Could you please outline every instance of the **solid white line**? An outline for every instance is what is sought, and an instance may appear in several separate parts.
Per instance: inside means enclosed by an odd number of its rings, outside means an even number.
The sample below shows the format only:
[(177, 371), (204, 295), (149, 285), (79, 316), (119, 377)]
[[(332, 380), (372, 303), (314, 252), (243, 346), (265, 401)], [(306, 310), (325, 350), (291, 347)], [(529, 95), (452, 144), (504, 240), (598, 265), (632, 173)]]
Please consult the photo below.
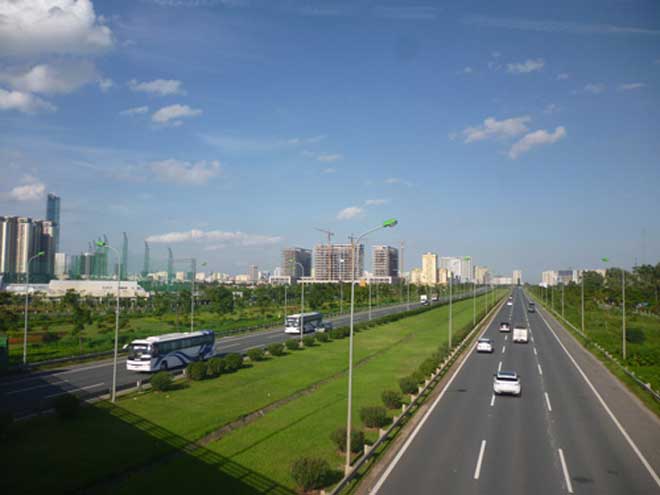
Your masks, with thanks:
[(502, 365), (502, 361), (500, 361), (498, 365), (498, 372), (501, 371)]
[(566, 484), (568, 493), (571, 494), (573, 493), (573, 490), (566, 463), (564, 457), (561, 447), (558, 451)]
[(550, 331), (575, 367), (586, 382), (602, 406), (606, 411), (639, 459), (656, 483), (659, 488), (660, 486), (660, 478), (652, 467), (648, 462), (640, 450), (616, 417), (578, 364), (557, 336), (552, 328), (548, 323), (544, 316), (539, 311), (539, 314)]
[(546, 402), (549, 413), (550, 411), (551, 413), (552, 409), (549, 398), (548, 394), (546, 391), (545, 396)]
[(505, 341), (509, 340), (508, 339), (508, 335), (505, 335)]
[(533, 351), (536, 356), (537, 354), (537, 350), (534, 346)]
[[(431, 405), (426, 413), (401, 448), (388, 467), (368, 494), (375, 495), (384, 483), (405, 453), (436, 407), (461, 370), (472, 354), (468, 354), (458, 367), (436, 399)], [(499, 312), (494, 312), (489, 321), (482, 332), (479, 337), (483, 336), (489, 328), (492, 323)]]
[(495, 399), (495, 395), (493, 394), (491, 399), (490, 406), (493, 407), (494, 405)]
[(47, 399), (55, 397), (66, 394), (80, 391), (95, 388), (104, 385), (103, 381), (100, 383), (96, 384), (69, 390), (68, 390), (45, 396), (46, 400)]
[(506, 352), (505, 351), (505, 346), (503, 346), (502, 349), (502, 353)]
[(485, 449), (486, 445), (486, 440), (482, 440), (481, 446), (476, 466), (474, 474), (474, 478), (475, 480), (479, 479), (480, 472), (482, 464)]
[(538, 370), (540, 375), (542, 375), (543, 374), (542, 369), (540, 365), (541, 364), (537, 364)]

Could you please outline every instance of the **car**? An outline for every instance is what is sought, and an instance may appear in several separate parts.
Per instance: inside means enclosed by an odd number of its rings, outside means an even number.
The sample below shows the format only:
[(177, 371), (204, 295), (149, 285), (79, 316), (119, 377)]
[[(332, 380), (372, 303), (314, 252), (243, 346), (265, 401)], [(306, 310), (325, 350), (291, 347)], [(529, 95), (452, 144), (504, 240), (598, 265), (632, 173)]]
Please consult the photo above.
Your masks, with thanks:
[(511, 327), (509, 323), (507, 322), (501, 322), (499, 327), (499, 331), (502, 332), (509, 332), (511, 331)]
[(528, 306), (528, 312), (531, 313), (535, 313), (535, 305), (531, 303)]
[(493, 383), (493, 392), (497, 395), (508, 394), (510, 395), (521, 396), (521, 387), (520, 378), (516, 372), (512, 371), (499, 371), (492, 376), (494, 376)]
[(493, 343), (492, 339), (488, 338), (479, 338), (477, 345), (476, 350), (478, 353), (483, 352), (492, 353), (494, 350)]
[(316, 328), (316, 332), (318, 332), (322, 333), (327, 332), (333, 329), (333, 325), (332, 322), (323, 322), (318, 326)]
[(510, 300), (508, 300), (506, 304), (508, 306), (513, 306), (513, 302)]
[(512, 341), (515, 343), (528, 343), (529, 335), (527, 327), (520, 325), (515, 325), (513, 331)]

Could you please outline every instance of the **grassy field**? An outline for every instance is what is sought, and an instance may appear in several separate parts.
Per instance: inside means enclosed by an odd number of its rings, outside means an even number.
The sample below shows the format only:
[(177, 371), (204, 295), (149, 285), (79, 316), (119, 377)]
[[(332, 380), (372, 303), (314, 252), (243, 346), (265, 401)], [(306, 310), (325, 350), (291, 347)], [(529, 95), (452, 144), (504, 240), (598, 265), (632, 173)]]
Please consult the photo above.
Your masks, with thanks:
[[(342, 424), (345, 413), (345, 372), (348, 340), (344, 339), (270, 359), (235, 373), (167, 393), (149, 393), (122, 399), (115, 408), (104, 403), (85, 410), (83, 417), (68, 424), (50, 416), (17, 424), (0, 456), (0, 462), (12, 476), (0, 480), (0, 487), (7, 483), (5, 493), (37, 492), (65, 485), (66, 489), (79, 489), (122, 472), (130, 466), (144, 466), (135, 475), (121, 479), (119, 485), (103, 483), (96, 489), (132, 492), (144, 486), (171, 492), (179, 481), (181, 489), (217, 482), (232, 489), (227, 493), (251, 493), (287, 491), (293, 486), (288, 474), (290, 464), (296, 456), (313, 453), (323, 456), (337, 466), (340, 460), (328, 437), (331, 431)], [(355, 425), (359, 426), (359, 408), (366, 404), (379, 404), (382, 390), (397, 387), (397, 379), (411, 371), (446, 339), (447, 308), (437, 309), (356, 334), (356, 361), (361, 362), (355, 373)], [(183, 445), (229, 422), (309, 387), (321, 380), (327, 380), (310, 394), (297, 398), (216, 442), (192, 452), (180, 453)], [(455, 304), (455, 328), (472, 320), (472, 301)], [(171, 476), (169, 469), (190, 469), (191, 476)], [(175, 457), (162, 459), (166, 452), (179, 452)], [(26, 473), (45, 473), (37, 478)], [(161, 458), (160, 462), (149, 464), (154, 458)]]

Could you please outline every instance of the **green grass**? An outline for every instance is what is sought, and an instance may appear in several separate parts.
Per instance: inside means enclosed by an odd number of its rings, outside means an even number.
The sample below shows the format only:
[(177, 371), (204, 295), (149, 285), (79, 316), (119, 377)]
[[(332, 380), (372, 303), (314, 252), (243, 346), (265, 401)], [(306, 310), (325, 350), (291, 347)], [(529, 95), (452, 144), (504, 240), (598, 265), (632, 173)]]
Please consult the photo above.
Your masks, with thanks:
[[(102, 484), (110, 491), (132, 492), (142, 485), (168, 492), (178, 488), (187, 490), (193, 485), (204, 486), (204, 482), (220, 483), (234, 493), (258, 493), (268, 488), (285, 492), (292, 486), (288, 473), (290, 463), (296, 456), (312, 453), (331, 459), (335, 467), (340, 461), (328, 438), (331, 431), (342, 424), (345, 416), (345, 374), (348, 339), (343, 339), (268, 360), (217, 379), (192, 383), (189, 387), (166, 393), (150, 393), (128, 397), (115, 406), (104, 403), (85, 409), (83, 417), (69, 423), (50, 417), (26, 421), (14, 427), (0, 457), (4, 470), (12, 475), (0, 479), (2, 493), (41, 492), (57, 487), (59, 491), (80, 489), (95, 481), (114, 478), (129, 467), (141, 466), (166, 453), (179, 451), (186, 442), (320, 381), (334, 377), (310, 394), (296, 399), (205, 448), (164, 460), (125, 479), (121, 476), (119, 486)], [(447, 308), (442, 307), (356, 334), (356, 361), (373, 358), (355, 370), (355, 422), (359, 426), (359, 408), (366, 404), (379, 404), (382, 389), (397, 387), (397, 379), (415, 369), (446, 337)], [(472, 319), (472, 301), (455, 304), (455, 328)], [(171, 476), (169, 469), (191, 470), (195, 476)]]

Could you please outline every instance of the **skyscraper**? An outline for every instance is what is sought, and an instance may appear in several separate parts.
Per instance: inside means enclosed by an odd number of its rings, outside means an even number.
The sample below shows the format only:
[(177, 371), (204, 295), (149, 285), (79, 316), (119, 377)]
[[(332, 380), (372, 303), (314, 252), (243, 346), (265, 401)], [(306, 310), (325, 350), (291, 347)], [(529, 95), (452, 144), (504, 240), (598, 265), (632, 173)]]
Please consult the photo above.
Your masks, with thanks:
[[(310, 276), (312, 267), (312, 254), (311, 250), (297, 247), (289, 247), (282, 250), (281, 272), (281, 276), (290, 277), (293, 279), (305, 276)], [(302, 273), (300, 267), (296, 264), (299, 263), (302, 267)]]
[(396, 278), (399, 274), (398, 268), (399, 258), (399, 251), (394, 247), (382, 245), (374, 245), (372, 252), (373, 276), (376, 277), (389, 277)]
[(50, 192), (47, 197), (47, 203), (46, 220), (53, 222), (53, 237), (54, 247), (53, 245), (54, 252), (59, 252), (60, 248), (60, 197)]
[(248, 271), (249, 282), (258, 282), (259, 280), (259, 273), (258, 266), (256, 265), (250, 265)]
[[(350, 244), (320, 244), (315, 246), (314, 251), (314, 276), (315, 280), (324, 281), (351, 281), (353, 277), (352, 275), (353, 263), (353, 246)], [(355, 247), (356, 254), (355, 267), (355, 277), (358, 278), (362, 277), (364, 269), (364, 245), (361, 244)]]
[(429, 252), (422, 255), (422, 283), (429, 285), (436, 285), (438, 282), (437, 264), (438, 258), (437, 254)]
[(519, 285), (523, 283), (522, 276), (522, 271), (520, 270), (513, 270), (513, 283), (517, 285)]

